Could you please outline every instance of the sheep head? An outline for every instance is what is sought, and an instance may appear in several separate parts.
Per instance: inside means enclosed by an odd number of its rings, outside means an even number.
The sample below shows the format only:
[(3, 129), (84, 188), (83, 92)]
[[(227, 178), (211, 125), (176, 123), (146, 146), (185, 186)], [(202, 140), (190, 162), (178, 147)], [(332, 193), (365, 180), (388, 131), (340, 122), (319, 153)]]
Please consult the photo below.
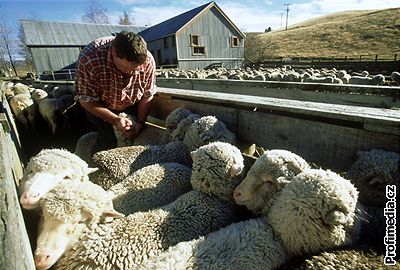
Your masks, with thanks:
[(76, 181), (62, 181), (53, 189), (44, 196), (40, 203), (43, 213), (37, 241), (37, 247), (34, 254), (36, 267), (39, 269), (48, 269), (68, 250), (73, 246), (86, 229), (94, 229), (102, 219), (123, 217), (124, 215), (117, 212), (113, 209), (111, 197), (106, 191), (99, 186), (88, 181), (84, 182)]
[(228, 202), (233, 202), (233, 192), (237, 185), (241, 182), (244, 163), (240, 150), (236, 147), (228, 143), (222, 142), (214, 142), (201, 147), (195, 151), (190, 152), (193, 160), (193, 166), (191, 179), (191, 183), (194, 190), (200, 191), (214, 195)]
[(74, 179), (80, 181), (87, 181), (89, 174), (97, 170), (97, 168), (89, 168), (86, 162), (81, 159), (77, 156), (63, 149), (44, 149), (35, 156), (31, 158), (24, 173), (21, 183), (22, 191), (21, 189), (20, 203), (24, 209), (33, 209), (38, 207), (40, 199), (50, 190), (56, 186), (60, 181)]
[(250, 210), (257, 214), (263, 213), (267, 214), (276, 194), (279, 193), (290, 180), (290, 179), (304, 170), (309, 168), (309, 166), (305, 160), (299, 156), (286, 150), (268, 150), (258, 158), (250, 169), (242, 183), (235, 189), (234, 195), (234, 199), (237, 204), (246, 206)]
[(227, 129), (224, 123), (213, 116), (205, 116), (193, 122), (186, 133), (183, 141), (187, 147), (189, 151), (193, 151), (200, 147), (209, 143), (218, 141), (222, 142), (226, 142), (231, 144), (235, 144), (236, 140), (236, 135)]
[(180, 122), (182, 120), (191, 114), (192, 114), (192, 112), (186, 109), (178, 107), (174, 110), (167, 116), (165, 121), (166, 133), (168, 137), (169, 137), (172, 132), (177, 128), (177, 126)]
[(386, 185), (394, 185), (399, 186), (400, 172), (399, 166), (400, 162), (400, 155), (399, 153), (378, 149), (372, 149), (368, 151), (358, 151), (357, 154), (358, 158), (347, 172), (346, 177), (351, 180), (360, 192), (360, 202), (366, 205), (375, 206), (381, 206), (385, 204), (385, 191)]
[(357, 206), (358, 192), (349, 180), (343, 178), (337, 174), (328, 170), (317, 169), (309, 169), (297, 175), (287, 184), (276, 198), (268, 214), (268, 219), (277, 234), (281, 239), (283, 244), (290, 255), (298, 255), (315, 252), (349, 244), (352, 242), (354, 229), (358, 223), (356, 218)]

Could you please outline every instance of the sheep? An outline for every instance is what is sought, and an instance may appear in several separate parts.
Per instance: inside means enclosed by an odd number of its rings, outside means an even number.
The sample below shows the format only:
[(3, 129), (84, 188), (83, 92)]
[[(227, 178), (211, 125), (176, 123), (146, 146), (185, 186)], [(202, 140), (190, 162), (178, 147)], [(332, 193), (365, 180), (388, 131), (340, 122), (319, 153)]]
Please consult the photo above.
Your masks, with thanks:
[(310, 168), (307, 162), (301, 157), (289, 151), (285, 150), (276, 149), (264, 152), (254, 163), (249, 170), (244, 180), (236, 189), (234, 193), (235, 202), (240, 205), (245, 205), (248, 209), (257, 214), (269, 212), (270, 202), (273, 202), (273, 197), (289, 182), (292, 177), (305, 170)]
[(20, 202), (24, 209), (33, 209), (38, 207), (40, 199), (51, 189), (63, 180), (73, 179), (77, 179), (81, 181), (88, 181), (89, 179), (88, 175), (98, 169), (96, 168), (89, 168), (88, 164), (77, 156), (64, 149), (43, 149), (36, 155), (30, 158), (21, 181)]
[[(117, 140), (117, 147), (129, 146), (133, 144), (133, 139), (128, 139), (124, 133), (115, 126), (113, 124), (113, 128), (115, 136)], [(119, 113), (118, 116), (129, 119), (132, 123), (132, 127), (133, 129), (136, 124), (136, 118), (132, 115), (122, 112), (123, 113)]]
[(385, 186), (390, 185), (394, 185), (399, 188), (400, 171), (399, 167), (400, 161), (400, 154), (396, 152), (393, 152), (381, 149), (374, 148), (367, 151), (358, 151), (357, 154), (358, 158), (346, 173), (346, 177), (351, 180), (360, 191), (360, 202), (365, 205), (374, 206), (382, 206), (386, 204)]
[(21, 93), (13, 96), (9, 101), (11, 109), (15, 118), (25, 131), (27, 131), (31, 128), (35, 130), (36, 128), (36, 119), (38, 110), (37, 106), (32, 99), (30, 94)]
[(98, 137), (98, 133), (96, 131), (92, 131), (81, 136), (78, 140), (76, 144), (74, 154), (76, 155), (89, 164), (93, 163), (92, 162), (92, 157), (94, 149), (94, 146), (96, 142)]
[[(109, 221), (109, 218), (119, 218), (125, 216), (113, 209), (111, 198), (107, 192), (99, 186), (88, 181), (82, 182), (77, 179), (62, 181), (43, 197), (40, 203), (42, 214), (39, 230), (46, 232), (38, 236), (36, 249), (34, 253), (36, 269), (49, 269), (48, 265), (53, 265), (61, 254), (57, 254), (51, 253), (53, 249), (60, 250), (71, 248), (70, 242), (65, 241), (57, 236), (60, 231), (65, 233), (64, 237), (82, 232), (86, 228), (95, 229), (99, 222), (104, 222)], [(76, 239), (71, 239), (71, 244), (78, 240)], [(47, 245), (51, 240), (51, 246)], [(66, 205), (65, 201), (69, 201)]]
[(365, 85), (380, 85), (384, 84), (385, 80), (385, 78), (383, 75), (379, 74), (371, 78), (370, 77), (354, 76), (353, 76), (349, 79), (348, 84)]
[(357, 208), (357, 190), (349, 181), (330, 171), (310, 169), (296, 175), (284, 188), (279, 195), (273, 198), (272, 206), (267, 216), (262, 216), (231, 224), (217, 231), (193, 240), (180, 243), (170, 248), (159, 255), (151, 256), (135, 269), (258, 269), (275, 269), (295, 256), (317, 252), (341, 246), (346, 246), (352, 244), (354, 234), (357, 234), (357, 220), (355, 215)]
[(30, 95), (31, 90), (30, 90), (29, 86), (25, 85), (21, 83), (16, 83), (16, 84), (12, 86), (12, 89), (11, 87), (13, 93), (15, 94), (13, 95), (21, 94), (25, 94)]
[(147, 166), (135, 172), (127, 177), (121, 182), (111, 187), (108, 191), (112, 197), (114, 207), (117, 211), (126, 215), (140, 211), (145, 211), (168, 204), (175, 200), (176, 198), (192, 189), (190, 182), (191, 173), (191, 169), (183, 165), (176, 163), (165, 163), (163, 164), (156, 164)]
[(166, 144), (123, 147), (97, 152), (93, 156), (93, 165), (100, 169), (91, 176), (90, 180), (108, 190), (112, 185), (116, 184), (135, 171), (145, 166), (157, 163), (165, 163), (169, 162), (180, 163), (189, 167), (191, 163), (190, 152), (195, 150), (199, 147), (213, 141), (222, 141), (234, 144), (236, 138), (234, 134), (227, 129), (224, 123), (212, 116), (206, 116), (197, 120), (192, 124), (187, 132), (183, 141), (174, 141)]
[(362, 270), (377, 269), (383, 269), (384, 255), (379, 255), (373, 250), (366, 248), (353, 248), (349, 247), (342, 249), (337, 249), (327, 252), (322, 252), (318, 254), (293, 259), (280, 267), (279, 269), (290, 270), (298, 270), (341, 269), (358, 269)]
[(190, 127), (193, 122), (201, 118), (201, 116), (197, 114), (190, 114), (185, 118), (181, 120), (174, 130), (170, 133), (169, 140), (171, 141), (178, 140), (183, 141), (187, 131)]
[(54, 87), (52, 91), (51, 92), (53, 97), (55, 98), (59, 98), (66, 95), (70, 95), (73, 96), (74, 94), (74, 93), (71, 87), (69, 87), (66, 85), (60, 85), (62, 86), (58, 86)]
[(304, 78), (304, 82), (313, 83), (332, 83), (334, 82), (334, 78), (330, 76), (324, 77), (310, 76), (312, 77), (309, 77), (305, 79)]
[(394, 84), (399, 85), (400, 85), (400, 73), (396, 71), (393, 71), (391, 74), (390, 78), (391, 78), (394, 83)]
[(175, 129), (181, 120), (185, 118), (192, 113), (190, 110), (183, 108), (177, 107), (179, 108), (174, 109), (166, 118), (165, 120), (166, 136), (169, 137), (169, 136), (174, 129), (175, 131)]
[(68, 108), (75, 104), (74, 97), (69, 95), (65, 96), (61, 96), (60, 98), (49, 98), (47, 94), (44, 90), (39, 89), (35, 89), (32, 94), (34, 101), (36, 101), (39, 107), (39, 111), (42, 116), (48, 124), (53, 134), (56, 134), (57, 130), (59, 130), (59, 125), (63, 115)]
[[(44, 261), (40, 258), (47, 256), (47, 265), (42, 264), (43, 268), (48, 267), (63, 253), (55, 268), (60, 269), (116, 269), (131, 269), (142, 261), (148, 256), (157, 254), (171, 246), (183, 241), (187, 241), (217, 230), (241, 218), (241, 208), (234, 204), (232, 197), (234, 188), (241, 180), (242, 171), (244, 166), (240, 150), (230, 144), (221, 142), (216, 142), (201, 147), (192, 153), (194, 165), (191, 181), (194, 190), (182, 195), (173, 202), (163, 207), (145, 212), (137, 212), (126, 217), (116, 219), (106, 224), (99, 223), (91, 229), (87, 227), (83, 230), (76, 230), (67, 235), (63, 228), (73, 226), (82, 221), (86, 224), (87, 213), (81, 213), (81, 218), (66, 222), (58, 221), (53, 228), (43, 226), (51, 231), (41, 230), (38, 239), (43, 239), (43, 235), (49, 234), (53, 236), (40, 243), (41, 249), (47, 252), (37, 254), (37, 261)], [(67, 209), (71, 207), (76, 210), (75, 202), (69, 199), (70, 195), (66, 192), (62, 194), (58, 194), (57, 198), (64, 203), (60, 207), (50, 207), (56, 212), (63, 208)], [(54, 242), (67, 243), (59, 249), (52, 249)]]

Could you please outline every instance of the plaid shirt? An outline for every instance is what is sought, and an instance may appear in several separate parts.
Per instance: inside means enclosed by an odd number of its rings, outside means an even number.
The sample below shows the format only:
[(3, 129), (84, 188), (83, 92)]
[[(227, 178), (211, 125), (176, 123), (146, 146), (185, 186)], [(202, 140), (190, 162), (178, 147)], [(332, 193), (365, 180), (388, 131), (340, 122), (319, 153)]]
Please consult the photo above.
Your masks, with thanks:
[(156, 79), (154, 59), (150, 52), (147, 52), (147, 58), (143, 64), (139, 66), (133, 74), (128, 76), (124, 75), (115, 67), (112, 56), (111, 49), (114, 37), (105, 37), (96, 40), (87, 45), (81, 52), (78, 59), (75, 83), (75, 100), (80, 100), (88, 102), (99, 101), (107, 108), (117, 110), (122, 110), (140, 100), (143, 96), (146, 97), (153, 95), (157, 90), (155, 83)]

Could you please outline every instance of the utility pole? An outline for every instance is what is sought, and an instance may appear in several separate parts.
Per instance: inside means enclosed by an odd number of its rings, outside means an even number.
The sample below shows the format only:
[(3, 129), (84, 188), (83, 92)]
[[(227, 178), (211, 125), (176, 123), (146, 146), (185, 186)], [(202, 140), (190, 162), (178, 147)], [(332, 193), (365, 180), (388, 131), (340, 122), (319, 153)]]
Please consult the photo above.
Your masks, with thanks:
[(289, 9), (290, 11), (289, 6), (292, 4), (284, 4), (285, 7), (286, 5), (286, 29), (287, 31), (288, 23), (288, 19)]

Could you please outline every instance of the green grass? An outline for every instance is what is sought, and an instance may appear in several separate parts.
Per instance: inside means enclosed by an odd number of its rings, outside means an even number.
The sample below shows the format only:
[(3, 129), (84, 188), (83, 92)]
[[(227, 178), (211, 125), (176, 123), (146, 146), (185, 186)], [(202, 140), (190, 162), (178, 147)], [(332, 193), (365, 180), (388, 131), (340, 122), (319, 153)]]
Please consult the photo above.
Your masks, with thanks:
[(400, 8), (367, 11), (352, 11), (335, 13), (293, 25), (286, 30), (279, 30), (266, 33), (246, 33), (247, 37), (245, 43), (245, 60), (253, 62), (262, 61), (269, 58), (280, 57), (358, 57), (362, 54), (373, 59), (377, 53), (380, 59), (394, 59), (394, 54), (398, 53), (398, 60), (400, 57)]

